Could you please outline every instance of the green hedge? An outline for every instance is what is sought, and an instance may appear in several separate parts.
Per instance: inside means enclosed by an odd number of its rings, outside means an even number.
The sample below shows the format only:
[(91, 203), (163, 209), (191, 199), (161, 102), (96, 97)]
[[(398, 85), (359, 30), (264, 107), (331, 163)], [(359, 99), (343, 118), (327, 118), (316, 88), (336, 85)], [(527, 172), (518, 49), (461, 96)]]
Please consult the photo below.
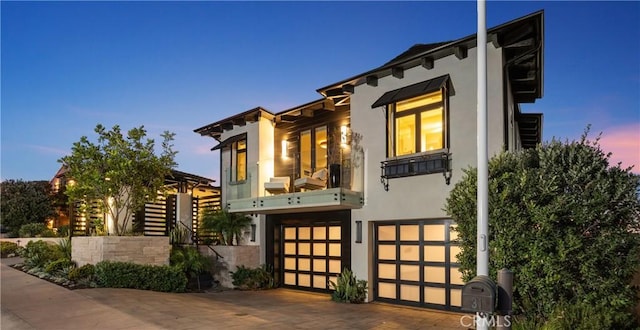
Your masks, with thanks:
[(184, 292), (187, 284), (187, 279), (182, 270), (174, 267), (166, 266), (162, 266), (142, 265), (125, 262), (103, 261), (96, 264), (95, 269), (95, 273), (98, 285), (102, 287), (121, 288), (128, 288), (168, 292)]
[(14, 254), (16, 253), (18, 249), (18, 245), (15, 243), (6, 241), (2, 241), (1, 243), (0, 241), (0, 254), (2, 257), (6, 257), (10, 254)]
[(24, 263), (28, 268), (45, 267), (50, 263), (59, 259), (63, 259), (64, 255), (63, 253), (56, 244), (50, 243), (40, 240), (38, 241), (32, 241), (28, 242), (24, 249), (20, 249), (20, 256), (24, 258)]

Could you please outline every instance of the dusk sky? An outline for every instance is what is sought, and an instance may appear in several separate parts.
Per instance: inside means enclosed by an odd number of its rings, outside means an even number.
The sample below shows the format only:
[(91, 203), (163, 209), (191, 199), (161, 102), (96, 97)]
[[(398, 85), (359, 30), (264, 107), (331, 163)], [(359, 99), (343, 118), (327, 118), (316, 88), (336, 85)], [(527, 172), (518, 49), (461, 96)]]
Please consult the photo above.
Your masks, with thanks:
[[(176, 133), (175, 146), (179, 170), (215, 179), (219, 176), (218, 153), (209, 150), (218, 142), (194, 133), (194, 129), (258, 106), (277, 112), (321, 98), (316, 89), (345, 79), (382, 65), (414, 44), (454, 40), (476, 33), (476, 2), (15, 2), (1, 1), (1, 179), (50, 180), (61, 165), (56, 161), (70, 152), (72, 144), (85, 135), (94, 140), (94, 128), (98, 122), (108, 127), (119, 124), (124, 131), (143, 124), (159, 143), (165, 129)], [(640, 173), (640, 2), (489, 2), (487, 6), (487, 24), (489, 28), (542, 9), (545, 13), (544, 94), (541, 100), (523, 106), (523, 112), (542, 112), (544, 116), (543, 139), (578, 139), (588, 124), (592, 125), (590, 137), (594, 138), (602, 131), (602, 149), (613, 153), (612, 161), (635, 166), (634, 172)]]

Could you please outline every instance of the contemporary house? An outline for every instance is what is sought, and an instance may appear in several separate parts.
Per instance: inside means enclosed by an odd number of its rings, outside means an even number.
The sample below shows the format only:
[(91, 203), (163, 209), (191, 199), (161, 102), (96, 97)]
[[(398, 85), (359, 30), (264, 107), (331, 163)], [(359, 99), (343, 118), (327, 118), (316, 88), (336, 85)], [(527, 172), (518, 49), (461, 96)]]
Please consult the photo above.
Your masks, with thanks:
[[(291, 109), (275, 112), (258, 107), (198, 128), (195, 132), (220, 142), (211, 150), (220, 150), (221, 202), (230, 211), (253, 215), (253, 244), (259, 245), (263, 262), (274, 266), (276, 277), (282, 287), (328, 292), (328, 282), (348, 266), (359, 278), (369, 280), (368, 299), (459, 312), (463, 282), (458, 271), (455, 224), (443, 211), (444, 202), (454, 183), (463, 176), (462, 169), (476, 165), (476, 34), (453, 41), (416, 45), (379, 67), (318, 89), (318, 99)], [(495, 154), (501, 151), (533, 147), (542, 140), (542, 114), (521, 112), (520, 105), (541, 98), (543, 90), (544, 12), (537, 12), (489, 29), (487, 51), (488, 84), (489, 152)]]

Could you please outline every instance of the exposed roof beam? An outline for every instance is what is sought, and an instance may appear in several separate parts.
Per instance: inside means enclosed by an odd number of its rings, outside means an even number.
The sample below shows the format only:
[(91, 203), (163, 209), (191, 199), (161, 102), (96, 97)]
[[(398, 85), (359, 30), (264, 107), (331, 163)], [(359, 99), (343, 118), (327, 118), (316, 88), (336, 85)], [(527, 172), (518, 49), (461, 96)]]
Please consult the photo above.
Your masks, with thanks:
[(434, 68), (434, 61), (433, 57), (423, 57), (421, 60), (421, 64), (424, 68), (429, 69), (429, 70)]
[(378, 77), (375, 75), (368, 75), (370, 76), (366, 76), (366, 83), (367, 85), (375, 87), (378, 86)]
[(461, 60), (462, 59), (466, 58), (468, 54), (468, 51), (466, 46), (460, 45), (461, 46), (456, 46), (454, 49), (454, 53), (457, 58)]
[(400, 79), (404, 78), (404, 69), (401, 67), (393, 67), (392, 70), (392, 75), (396, 78)]

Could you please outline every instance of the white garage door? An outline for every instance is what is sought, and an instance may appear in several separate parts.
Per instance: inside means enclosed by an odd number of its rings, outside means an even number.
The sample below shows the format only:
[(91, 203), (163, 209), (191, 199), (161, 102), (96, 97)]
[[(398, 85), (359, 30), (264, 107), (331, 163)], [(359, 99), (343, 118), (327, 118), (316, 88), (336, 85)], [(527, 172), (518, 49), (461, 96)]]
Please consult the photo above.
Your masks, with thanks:
[(423, 220), (421, 221), (406, 221), (380, 222), (375, 224), (375, 276), (374, 299), (387, 302), (445, 310), (458, 311), (461, 303), (461, 291), (463, 283), (458, 268), (458, 264), (455, 256), (459, 253), (459, 247), (453, 241), (456, 237), (456, 232), (450, 230), (453, 225), (451, 220)]

